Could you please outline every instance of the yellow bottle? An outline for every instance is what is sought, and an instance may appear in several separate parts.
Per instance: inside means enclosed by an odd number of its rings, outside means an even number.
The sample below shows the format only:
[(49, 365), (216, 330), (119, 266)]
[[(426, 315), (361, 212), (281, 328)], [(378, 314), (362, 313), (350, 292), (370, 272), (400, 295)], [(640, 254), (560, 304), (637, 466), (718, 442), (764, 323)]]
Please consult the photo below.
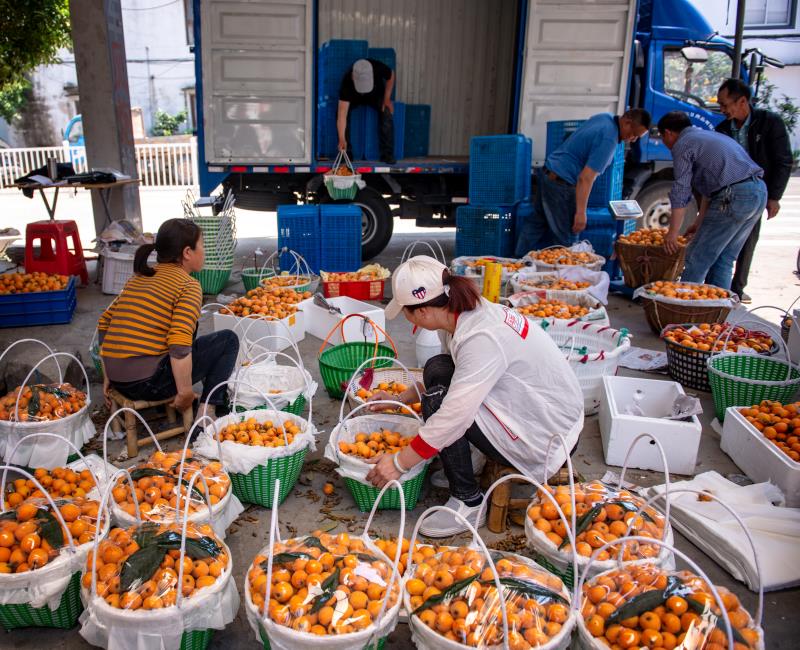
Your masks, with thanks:
[(483, 288), (482, 295), (488, 300), (495, 303), (499, 302), (501, 289), (502, 267), (501, 263), (489, 262), (484, 266)]

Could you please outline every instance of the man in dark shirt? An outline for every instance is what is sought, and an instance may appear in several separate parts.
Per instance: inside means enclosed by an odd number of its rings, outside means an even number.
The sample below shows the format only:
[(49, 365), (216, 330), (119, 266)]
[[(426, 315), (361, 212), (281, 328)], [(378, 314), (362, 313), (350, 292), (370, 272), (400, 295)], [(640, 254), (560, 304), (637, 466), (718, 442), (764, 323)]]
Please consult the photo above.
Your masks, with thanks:
[[(720, 109), (728, 119), (717, 126), (715, 130), (733, 138), (743, 147), (753, 161), (764, 170), (764, 179), (768, 192), (766, 210), (768, 219), (775, 217), (780, 209), (780, 201), (790, 178), (793, 163), (788, 132), (780, 116), (770, 111), (752, 107), (750, 103), (751, 93), (749, 86), (739, 79), (728, 79), (720, 87), (717, 94)], [(750, 297), (744, 293), (754, 252), (760, 233), (761, 218), (755, 224), (737, 259), (731, 289), (739, 295), (743, 302), (750, 303)]]
[(348, 150), (349, 130), (348, 114), (351, 105), (356, 106), (362, 105), (374, 108), (379, 113), (378, 135), (381, 162), (394, 163), (394, 133), (393, 116), (394, 108), (391, 96), (395, 81), (395, 73), (382, 62), (372, 59), (358, 59), (344, 76), (340, 85), (337, 118), (338, 150)]

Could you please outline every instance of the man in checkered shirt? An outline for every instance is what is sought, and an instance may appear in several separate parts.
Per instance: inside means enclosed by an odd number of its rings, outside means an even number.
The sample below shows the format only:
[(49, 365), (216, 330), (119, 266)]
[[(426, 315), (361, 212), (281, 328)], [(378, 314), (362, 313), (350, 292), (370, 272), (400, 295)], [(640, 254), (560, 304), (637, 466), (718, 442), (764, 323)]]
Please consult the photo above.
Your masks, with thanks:
[(686, 262), (682, 280), (692, 282), (703, 282), (730, 290), (734, 263), (753, 227), (765, 209), (767, 198), (767, 189), (763, 179), (763, 171), (734, 140), (722, 134), (692, 126), (689, 116), (681, 111), (673, 111), (664, 115), (658, 122), (658, 128), (664, 143), (672, 152), (675, 179), (669, 195), (672, 207), (670, 225), (665, 245), (669, 252), (676, 252), (678, 248), (677, 240), (688, 204), (694, 191), (701, 196), (697, 219), (685, 234), (692, 238), (686, 253)]

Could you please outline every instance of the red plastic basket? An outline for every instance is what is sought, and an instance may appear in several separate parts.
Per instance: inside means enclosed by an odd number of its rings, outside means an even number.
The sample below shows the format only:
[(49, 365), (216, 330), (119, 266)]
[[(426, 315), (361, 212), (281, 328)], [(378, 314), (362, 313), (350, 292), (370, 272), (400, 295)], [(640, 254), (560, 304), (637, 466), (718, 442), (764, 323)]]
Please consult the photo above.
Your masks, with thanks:
[(323, 282), (323, 291), (326, 298), (345, 296), (361, 300), (383, 300), (385, 280), (360, 280), (358, 281), (339, 281)]

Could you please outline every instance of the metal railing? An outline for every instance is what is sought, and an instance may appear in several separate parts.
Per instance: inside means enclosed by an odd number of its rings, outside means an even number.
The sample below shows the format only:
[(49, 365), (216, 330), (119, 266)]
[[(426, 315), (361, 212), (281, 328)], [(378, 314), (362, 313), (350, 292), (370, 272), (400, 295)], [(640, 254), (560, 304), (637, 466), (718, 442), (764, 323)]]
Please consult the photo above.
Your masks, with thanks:
[[(192, 137), (191, 141), (183, 142), (135, 144), (137, 174), (142, 186), (183, 187), (197, 185), (197, 149), (196, 138)], [(77, 174), (88, 170), (85, 147), (65, 145), (57, 147), (10, 148), (0, 149), (0, 189), (13, 187), (15, 179), (25, 175), (36, 169), (46, 166), (48, 158), (54, 157), (60, 162), (71, 162)]]

